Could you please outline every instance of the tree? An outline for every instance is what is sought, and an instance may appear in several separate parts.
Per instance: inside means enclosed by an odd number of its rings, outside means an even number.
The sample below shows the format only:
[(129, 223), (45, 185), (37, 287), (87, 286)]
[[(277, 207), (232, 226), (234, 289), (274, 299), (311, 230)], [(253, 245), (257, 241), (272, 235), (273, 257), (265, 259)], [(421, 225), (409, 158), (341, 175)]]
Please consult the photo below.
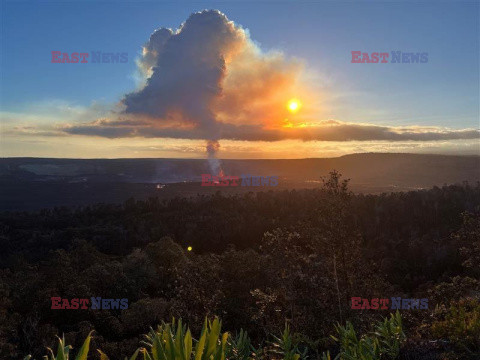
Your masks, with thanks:
[[(329, 177), (323, 177), (321, 190), (324, 194), (317, 210), (317, 215), (316, 224), (318, 228), (317, 247), (328, 249), (332, 260), (333, 274), (335, 281), (340, 318), (343, 322), (341, 294), (343, 292), (347, 302), (352, 294), (352, 279), (354, 271), (354, 266), (360, 257), (360, 242), (359, 231), (355, 225), (350, 206), (351, 204), (352, 193), (348, 188), (349, 179), (341, 179), (342, 175), (335, 170), (329, 173)], [(342, 278), (341, 285), (339, 279), (339, 272)]]

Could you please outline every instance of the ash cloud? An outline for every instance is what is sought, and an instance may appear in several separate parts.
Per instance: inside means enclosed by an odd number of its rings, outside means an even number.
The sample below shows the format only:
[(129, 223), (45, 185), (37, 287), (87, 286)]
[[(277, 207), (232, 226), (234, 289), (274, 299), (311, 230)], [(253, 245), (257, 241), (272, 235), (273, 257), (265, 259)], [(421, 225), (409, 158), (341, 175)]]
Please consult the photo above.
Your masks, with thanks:
[[(276, 141), (288, 139), (307, 141), (425, 141), (471, 139), (480, 139), (479, 129), (464, 129), (460, 130), (432, 127), (391, 127), (331, 120), (312, 122), (302, 122), (299, 115), (296, 121), (285, 122), (290, 115), (285, 108), (286, 101), (293, 95), (310, 95), (307, 85), (301, 82), (303, 66), (300, 61), (286, 57), (280, 52), (264, 52), (251, 40), (247, 31), (216, 10), (206, 10), (191, 15), (177, 30), (162, 28), (155, 31), (143, 48), (143, 54), (137, 62), (138, 68), (145, 78), (144, 86), (138, 90), (125, 95), (122, 100), (123, 110), (110, 119), (101, 119), (88, 123), (64, 127), (62, 131), (72, 134), (99, 136), (110, 138), (134, 137), (157, 138), (201, 139), (206, 141), (206, 153), (210, 159), (214, 159), (222, 139), (253, 141)], [(314, 118), (315, 114), (308, 114), (307, 118)]]
[[(141, 70), (148, 77), (145, 85), (141, 90), (126, 95), (122, 102), (125, 107), (124, 114), (147, 116), (167, 124), (176, 119), (194, 126), (196, 132), (203, 133), (203, 138), (207, 139), (207, 152), (210, 159), (214, 158), (218, 146), (212, 146), (220, 137), (215, 111), (212, 108), (213, 101), (222, 94), (222, 81), (226, 74), (227, 63), (246, 43), (246, 33), (218, 11), (203, 11), (191, 15), (183, 25), (175, 32), (164, 28), (156, 30), (151, 36), (149, 42), (144, 46), (142, 59), (138, 63)], [(172, 130), (165, 130), (167, 135)]]
[(126, 95), (122, 101), (125, 106), (124, 114), (134, 114), (150, 116), (160, 122), (167, 122), (176, 116), (188, 123), (193, 123), (200, 129), (211, 131), (214, 138), (216, 117), (211, 107), (213, 100), (221, 94), (221, 84), (226, 72), (226, 58), (234, 55), (236, 49), (240, 47), (245, 41), (245, 33), (242, 29), (237, 27), (222, 14), (216, 11), (205, 11), (198, 13), (192, 14), (184, 24), (175, 32), (164, 28), (156, 30), (150, 38), (149, 42), (145, 45), (143, 57), (139, 62), (144, 73), (152, 75), (147, 79), (145, 87), (138, 91)]

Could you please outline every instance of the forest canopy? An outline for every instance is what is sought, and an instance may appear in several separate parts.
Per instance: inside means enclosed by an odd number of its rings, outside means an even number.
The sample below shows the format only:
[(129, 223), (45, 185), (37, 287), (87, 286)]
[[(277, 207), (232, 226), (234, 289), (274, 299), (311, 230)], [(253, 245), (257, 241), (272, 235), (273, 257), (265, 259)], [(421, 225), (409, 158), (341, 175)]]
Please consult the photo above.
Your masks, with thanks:
[[(448, 353), (459, 359), (478, 355), (480, 350), (479, 307), (480, 245), (480, 185), (454, 185), (426, 190), (375, 195), (352, 194), (340, 174), (333, 171), (320, 188), (311, 190), (272, 191), (230, 196), (220, 194), (167, 200), (151, 198), (145, 201), (128, 200), (122, 205), (100, 204), (75, 208), (57, 208), (35, 212), (0, 212), (0, 358), (16, 358), (30, 354), (37, 358), (45, 354), (45, 348), (55, 346), (55, 335), (65, 335), (66, 342), (79, 349), (91, 330), (96, 330), (90, 344), (114, 359), (132, 355), (151, 326), (180, 317), (198, 334), (206, 318), (221, 317), (224, 330), (234, 334), (242, 329), (247, 331), (254, 346), (266, 345), (271, 336), (283, 332), (286, 320), (297, 342), (313, 359), (327, 349), (334, 354), (340, 350), (329, 336), (335, 333), (335, 324), (349, 322), (363, 335), (374, 322), (388, 316), (389, 310), (358, 310), (351, 307), (351, 297), (428, 299), (428, 310), (401, 310), (407, 340), (402, 351), (418, 351), (429, 348), (435, 353)], [(62, 310), (52, 308), (52, 297), (128, 299), (128, 308)]]

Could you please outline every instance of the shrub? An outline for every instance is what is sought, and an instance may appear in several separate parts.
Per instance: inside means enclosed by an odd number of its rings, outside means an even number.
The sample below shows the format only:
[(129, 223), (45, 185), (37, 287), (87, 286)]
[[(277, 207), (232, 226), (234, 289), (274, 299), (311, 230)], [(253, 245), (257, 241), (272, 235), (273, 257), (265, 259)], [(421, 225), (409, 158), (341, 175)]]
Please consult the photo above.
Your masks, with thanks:
[[(70, 351), (73, 347), (70, 345), (65, 345), (65, 339), (63, 336), (62, 338), (58, 338), (59, 342), (57, 350), (57, 355), (55, 356), (52, 349), (48, 348), (48, 350), (50, 353), (50, 357), (47, 356), (43, 357), (47, 360), (69, 360), (70, 356)], [(87, 360), (91, 338), (92, 331), (90, 332), (85, 340), (76, 357), (75, 356), (75, 360)], [(24, 358), (24, 360), (30, 360), (32, 356), (29, 355)]]
[[(256, 350), (252, 345), (247, 333), (242, 330), (237, 336), (233, 337), (227, 332), (221, 333), (221, 321), (217, 317), (213, 321), (205, 320), (198, 342), (193, 339), (190, 329), (179, 320), (173, 319), (171, 323), (162, 322), (156, 330), (151, 329), (143, 342), (144, 347), (137, 349), (129, 360), (135, 360), (141, 352), (144, 360), (251, 360), (255, 358), (264, 358), (259, 354), (262, 350)], [(405, 340), (400, 313), (397, 311), (395, 315), (391, 314), (390, 318), (377, 323), (374, 332), (359, 338), (352, 324), (348, 321), (345, 326), (336, 325), (338, 337), (331, 337), (340, 344), (340, 352), (334, 359), (339, 360), (377, 360), (394, 359), (398, 357), (401, 344)], [(283, 332), (278, 337), (274, 336), (269, 349), (267, 358), (287, 360), (298, 360), (307, 358), (308, 348), (300, 349), (300, 342), (292, 334), (287, 323)], [(50, 348), (50, 357), (46, 360), (69, 360), (69, 354), (72, 347), (65, 344), (65, 338), (59, 339), (59, 343), (56, 357)], [(87, 360), (91, 337), (90, 332), (74, 360)], [(100, 360), (109, 360), (108, 356), (99, 349)], [(322, 360), (332, 360), (329, 352), (323, 354)], [(23, 360), (28, 360), (32, 357), (28, 356)]]
[(246, 331), (244, 332), (242, 328), (239, 333), (234, 337), (230, 337), (230, 341), (229, 341), (227, 349), (227, 358), (235, 360), (247, 360), (251, 359), (257, 355), (260, 352), (252, 346), (251, 341)]
[(273, 348), (271, 350), (272, 354), (279, 355), (281, 359), (288, 360), (293, 360), (306, 359), (306, 356), (308, 349), (306, 349), (302, 352), (300, 351), (297, 340), (296, 342), (290, 331), (290, 327), (287, 323), (283, 332), (279, 337), (273, 335), (274, 341), (271, 343)]
[(443, 318), (443, 320), (437, 320), (431, 325), (432, 334), (436, 337), (447, 339), (457, 348), (469, 354), (473, 354), (480, 355), (480, 303), (477, 299), (470, 298), (457, 301), (451, 303), (450, 308), (446, 311), (439, 308), (435, 309), (436, 315)]
[[(337, 360), (365, 360), (396, 359), (399, 354), (401, 345), (405, 339), (405, 335), (403, 332), (401, 316), (397, 309), (396, 314), (391, 314), (389, 319), (386, 318), (382, 321), (378, 322), (373, 333), (365, 335), (359, 338), (352, 324), (348, 321), (345, 326), (337, 325), (336, 329), (339, 337), (332, 337), (340, 346), (340, 353), (334, 358)], [(323, 354), (322, 360), (331, 360), (331, 354), (328, 352)]]

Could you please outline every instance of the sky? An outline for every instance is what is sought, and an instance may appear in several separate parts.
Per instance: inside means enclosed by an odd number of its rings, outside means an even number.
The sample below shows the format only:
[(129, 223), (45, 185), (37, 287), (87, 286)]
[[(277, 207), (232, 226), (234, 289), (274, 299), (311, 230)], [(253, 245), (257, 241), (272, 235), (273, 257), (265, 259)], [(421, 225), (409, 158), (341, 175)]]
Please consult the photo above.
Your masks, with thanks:
[[(152, 157), (285, 158), (329, 157), (358, 152), (400, 152), (480, 155), (479, 118), (479, 2), (440, 1), (402, 2), (265, 1), (261, 2), (130, 2), (120, 1), (98, 2), (36, 2), (3, 0), (2, 5), (0, 116), (0, 157), (140, 158)], [(389, 54), (387, 63), (352, 63), (352, 51)], [(63, 53), (89, 53), (88, 63), (52, 63), (52, 51)], [(414, 63), (392, 63), (392, 51), (426, 54), (427, 61)], [(92, 63), (93, 52), (126, 54), (126, 62)], [(293, 112), (289, 107), (293, 102), (297, 108)]]

